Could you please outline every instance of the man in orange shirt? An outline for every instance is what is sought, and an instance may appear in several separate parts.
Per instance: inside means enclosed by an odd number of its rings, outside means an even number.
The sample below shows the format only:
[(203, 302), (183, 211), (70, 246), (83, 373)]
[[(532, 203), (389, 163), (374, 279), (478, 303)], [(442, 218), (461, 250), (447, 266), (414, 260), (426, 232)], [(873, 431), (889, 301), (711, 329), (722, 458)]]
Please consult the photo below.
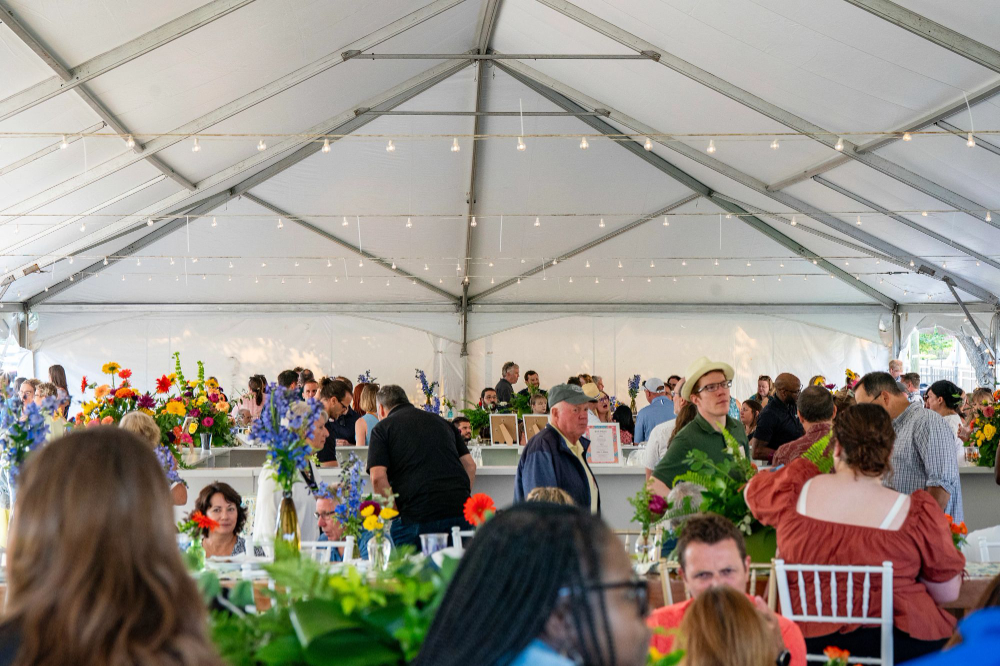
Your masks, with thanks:
[[(745, 591), (748, 587), (750, 559), (747, 555), (743, 537), (734, 524), (719, 515), (706, 513), (691, 516), (685, 521), (677, 546), (680, 566), (679, 574), (693, 598), (654, 610), (647, 620), (650, 628), (677, 629), (693, 599), (706, 590), (718, 585), (726, 585)], [(777, 656), (780, 666), (806, 666), (806, 647), (802, 633), (795, 623), (771, 611), (762, 599), (748, 595), (755, 604), (768, 625), (779, 630), (786, 652)], [(666, 654), (672, 649), (674, 634), (653, 634), (651, 646)]]

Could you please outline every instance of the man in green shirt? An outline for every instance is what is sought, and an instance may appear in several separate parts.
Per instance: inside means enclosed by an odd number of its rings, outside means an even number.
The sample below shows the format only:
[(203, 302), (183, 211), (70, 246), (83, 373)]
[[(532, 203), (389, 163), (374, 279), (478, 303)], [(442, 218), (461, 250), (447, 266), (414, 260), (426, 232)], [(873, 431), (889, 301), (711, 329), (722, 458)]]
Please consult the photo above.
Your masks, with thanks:
[(683, 398), (690, 401), (697, 407), (698, 413), (694, 420), (677, 433), (665, 454), (653, 471), (650, 481), (652, 491), (665, 497), (672, 486), (675, 478), (689, 470), (686, 459), (692, 450), (703, 450), (711, 460), (720, 462), (729, 454), (721, 429), (725, 428), (741, 446), (744, 455), (749, 456), (748, 442), (743, 425), (738, 421), (728, 416), (731, 388), (734, 371), (728, 364), (712, 361), (702, 356), (689, 367), (681, 392)]

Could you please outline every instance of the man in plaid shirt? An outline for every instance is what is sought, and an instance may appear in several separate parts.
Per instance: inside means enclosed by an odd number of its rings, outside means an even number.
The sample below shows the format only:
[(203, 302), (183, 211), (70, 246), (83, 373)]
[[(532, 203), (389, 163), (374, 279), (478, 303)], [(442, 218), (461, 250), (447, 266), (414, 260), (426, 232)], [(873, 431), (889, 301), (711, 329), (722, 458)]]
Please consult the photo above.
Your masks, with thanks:
[(855, 387), (855, 397), (858, 403), (876, 403), (886, 409), (893, 421), (896, 438), (891, 459), (891, 471), (883, 480), (883, 484), (905, 494), (910, 494), (919, 489), (925, 489), (932, 495), (944, 511), (957, 523), (964, 521), (960, 480), (955, 449), (954, 434), (941, 416), (919, 404), (912, 404), (889, 373), (873, 372), (863, 376)]

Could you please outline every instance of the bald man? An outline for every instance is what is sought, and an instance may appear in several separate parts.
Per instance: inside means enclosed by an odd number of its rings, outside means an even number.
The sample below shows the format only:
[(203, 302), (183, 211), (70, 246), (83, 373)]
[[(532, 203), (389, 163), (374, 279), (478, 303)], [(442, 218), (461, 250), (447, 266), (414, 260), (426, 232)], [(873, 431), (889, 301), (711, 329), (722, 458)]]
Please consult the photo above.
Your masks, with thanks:
[(804, 436), (804, 429), (798, 418), (796, 405), (801, 386), (799, 378), (790, 373), (781, 373), (775, 380), (775, 396), (760, 413), (754, 438), (750, 442), (753, 458), (770, 462), (778, 448), (787, 443)]

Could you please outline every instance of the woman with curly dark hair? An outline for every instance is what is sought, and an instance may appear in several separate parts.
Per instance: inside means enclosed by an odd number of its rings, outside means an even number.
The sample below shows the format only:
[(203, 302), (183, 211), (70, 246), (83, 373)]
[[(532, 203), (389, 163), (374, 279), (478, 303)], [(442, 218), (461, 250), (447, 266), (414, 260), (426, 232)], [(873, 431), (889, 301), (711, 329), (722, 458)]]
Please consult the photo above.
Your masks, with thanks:
[[(888, 411), (878, 404), (858, 404), (837, 415), (832, 431), (834, 466), (832, 474), (822, 474), (812, 461), (799, 457), (777, 471), (759, 473), (746, 485), (745, 496), (749, 509), (762, 523), (776, 527), (778, 548), (786, 562), (807, 564), (880, 566), (885, 560), (893, 563), (893, 607), (895, 664), (939, 650), (954, 631), (955, 619), (938, 605), (957, 599), (966, 558), (953, 546), (949, 520), (933, 496), (924, 489), (907, 496), (883, 485), (883, 478), (891, 473), (890, 460), (896, 437)], [(844, 622), (800, 622), (809, 654), (820, 654), (828, 644), (848, 650), (852, 656), (878, 657), (881, 629)], [(853, 608), (848, 605), (846, 577), (838, 578), (837, 593), (841, 615), (861, 617), (863, 575), (854, 575)], [(871, 578), (870, 614), (878, 614), (881, 589), (880, 576)], [(821, 576), (822, 598), (828, 603), (832, 591), (829, 576)], [(802, 592), (810, 608), (815, 608), (815, 592), (811, 583)], [(791, 579), (793, 603), (799, 600), (798, 584)]]
[[(219, 528), (211, 531), (204, 529), (202, 542), (207, 556), (233, 556), (246, 554), (246, 543), (241, 534), (247, 517), (241, 496), (228, 484), (216, 481), (202, 489), (195, 503), (194, 511), (199, 511), (209, 518), (219, 523)], [(266, 556), (263, 548), (254, 545), (254, 555), (260, 557)]]

